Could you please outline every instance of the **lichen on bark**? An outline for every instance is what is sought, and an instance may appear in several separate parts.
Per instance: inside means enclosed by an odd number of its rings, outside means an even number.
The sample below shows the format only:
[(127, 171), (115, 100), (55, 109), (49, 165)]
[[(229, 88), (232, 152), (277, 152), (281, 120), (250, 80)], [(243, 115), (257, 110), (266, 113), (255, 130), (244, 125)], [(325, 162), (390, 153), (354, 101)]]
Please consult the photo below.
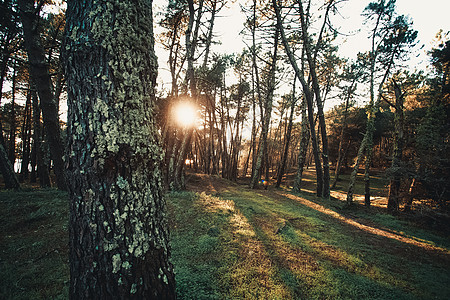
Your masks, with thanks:
[[(174, 279), (172, 267), (168, 261), (169, 255), (168, 234), (164, 211), (165, 205), (162, 191), (160, 166), (162, 154), (153, 115), (155, 99), (154, 93), (157, 71), (157, 62), (153, 49), (153, 39), (151, 1), (97, 1), (88, 3), (74, 1), (68, 2), (65, 56), (68, 85), (68, 143), (70, 158), (68, 165), (71, 199), (70, 239), (71, 253), (71, 277), (70, 293), (72, 298), (162, 298), (169, 299), (174, 297)], [(164, 277), (158, 276), (160, 268), (164, 273)]]

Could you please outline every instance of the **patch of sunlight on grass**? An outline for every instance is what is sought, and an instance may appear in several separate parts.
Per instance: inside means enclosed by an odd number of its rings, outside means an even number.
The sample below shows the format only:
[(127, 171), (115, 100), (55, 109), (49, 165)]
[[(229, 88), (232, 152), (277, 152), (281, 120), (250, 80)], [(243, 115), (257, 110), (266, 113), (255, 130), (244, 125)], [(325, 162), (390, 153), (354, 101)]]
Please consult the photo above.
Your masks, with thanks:
[(313, 209), (331, 217), (343, 223), (353, 226), (359, 230), (368, 232), (368, 233), (376, 235), (409, 244), (426, 249), (430, 248), (437, 251), (441, 251), (445, 253), (450, 253), (447, 249), (436, 247), (413, 238), (410, 238), (401, 234), (366, 225), (356, 221), (339, 213), (334, 210), (325, 207), (314, 202), (301, 197), (296, 196), (292, 194), (286, 193), (288, 194), (282, 194), (280, 195), (290, 199), (298, 202), (303, 205), (307, 206)]
[(172, 217), (172, 256), (176, 274), (178, 299), (215, 299), (219, 298), (246, 299), (290, 299), (285, 286), (274, 280), (276, 276), (270, 261), (260, 242), (255, 238), (255, 234), (247, 219), (235, 206), (234, 201), (208, 195), (204, 193), (184, 193), (180, 194), (170, 194), (168, 204)]
[[(439, 271), (434, 268), (430, 272), (430, 266), (423, 269), (412, 262), (401, 264), (403, 268), (396, 268), (393, 256), (375, 251), (367, 256), (352, 254), (326, 244), (303, 232), (287, 225), (280, 232), (284, 240), (291, 245), (317, 259), (319, 264), (317, 270), (305, 268), (299, 273), (297, 269), (293, 269), (297, 277), (308, 287), (309, 294), (307, 298), (352, 299), (407, 299), (422, 298), (425, 290), (429, 290), (433, 285), (437, 288), (426, 292), (426, 294), (434, 294), (439, 290), (438, 286), (450, 278), (447, 271)], [(442, 274), (443, 278), (439, 278), (439, 283), (433, 282), (437, 279), (434, 274)], [(398, 274), (392, 273), (392, 268), (385, 268), (386, 264), (396, 269)], [(366, 259), (378, 256), (378, 263), (374, 263), (372, 259)], [(330, 272), (334, 275), (328, 279), (326, 278)], [(440, 297), (447, 292), (439, 291)], [(343, 281), (337, 285), (336, 285), (336, 281)], [(328, 292), (320, 292), (324, 289)], [(374, 295), (372, 291), (376, 291)]]
[(288, 294), (284, 286), (274, 281), (275, 274), (270, 262), (260, 242), (255, 238), (255, 234), (247, 218), (236, 208), (233, 200), (224, 200), (220, 197), (215, 197), (200, 193), (198, 202), (208, 211), (222, 211), (226, 210), (229, 214), (229, 225), (227, 229), (233, 250), (238, 251), (238, 256), (230, 255), (236, 261), (227, 260), (227, 274), (222, 274), (226, 279), (230, 288), (230, 295), (232, 298), (259, 299), (287, 299)]
[[(450, 299), (449, 295), (450, 290), (446, 284), (450, 279), (447, 260), (437, 263), (429, 248), (417, 248), (417, 244), (408, 244), (385, 236), (381, 236), (360, 228), (372, 227), (373, 223), (386, 224), (386, 234), (391, 234), (395, 224), (400, 226), (397, 235), (409, 232), (405, 229), (407, 223), (403, 224), (395, 218), (380, 216), (374, 217), (374, 213), (366, 210), (343, 210), (342, 202), (334, 200), (326, 201), (316, 198), (313, 191), (296, 194), (315, 205), (305, 205), (296, 200), (286, 196), (285, 190), (251, 190), (246, 187), (232, 185), (207, 201), (196, 197), (207, 197), (195, 195), (198, 206), (205, 206), (196, 214), (202, 219), (202, 214), (206, 213), (222, 217), (225, 226), (220, 227), (220, 235), (210, 235), (218, 237), (218, 251), (222, 253), (221, 262), (217, 272), (221, 287), (225, 287), (226, 294), (220, 294), (227, 299), (435, 299)], [(236, 233), (237, 224), (244, 224), (253, 234)], [(198, 237), (207, 233), (198, 230)], [(352, 221), (362, 226), (354, 226)]]
[[(307, 299), (407, 299), (411, 296), (400, 290), (396, 291), (400, 285), (407, 289), (407, 282), (402, 282), (390, 276), (376, 267), (365, 264), (362, 259), (325, 244), (288, 225), (281, 230), (281, 235), (286, 242), (294, 246), (300, 251), (304, 251), (313, 257), (318, 260), (315, 268), (293, 269), (297, 282), (300, 281), (307, 287)], [(373, 291), (377, 291), (374, 295)]]
[(220, 214), (205, 213), (202, 207), (197, 206), (195, 201), (199, 196), (193, 193), (184, 192), (182, 193), (172, 193), (168, 195), (167, 202), (169, 213), (169, 222), (171, 229), (172, 260), (176, 276), (176, 281), (177, 295), (179, 299), (221, 299), (221, 294), (226, 292), (226, 286), (222, 286), (218, 280), (219, 276), (218, 270), (225, 264), (221, 255), (220, 241), (222, 237), (224, 228), (226, 226), (228, 217)]

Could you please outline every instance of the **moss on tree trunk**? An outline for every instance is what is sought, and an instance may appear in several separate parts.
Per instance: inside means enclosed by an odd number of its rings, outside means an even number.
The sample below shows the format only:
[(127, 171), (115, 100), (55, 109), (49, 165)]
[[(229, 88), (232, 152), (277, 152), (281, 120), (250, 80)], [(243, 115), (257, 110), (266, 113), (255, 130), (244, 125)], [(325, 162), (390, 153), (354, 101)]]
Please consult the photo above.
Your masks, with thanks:
[(84, 2), (72, 1), (68, 3), (66, 32), (65, 59), (68, 87), (68, 173), (71, 203), (70, 208), (70, 295), (72, 299), (175, 299), (175, 286), (173, 270), (169, 260), (169, 247), (160, 166), (162, 155), (154, 115), (154, 90), (157, 73), (157, 62), (154, 52), (153, 26), (151, 1), (118, 1)]

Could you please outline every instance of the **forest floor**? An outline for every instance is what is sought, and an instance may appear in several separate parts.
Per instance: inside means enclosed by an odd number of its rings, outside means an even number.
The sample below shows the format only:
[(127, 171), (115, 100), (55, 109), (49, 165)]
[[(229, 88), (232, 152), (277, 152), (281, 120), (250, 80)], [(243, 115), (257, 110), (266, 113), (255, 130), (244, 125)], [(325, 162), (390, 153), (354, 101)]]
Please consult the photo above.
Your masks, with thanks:
[[(359, 204), (346, 209), (338, 187), (330, 200), (325, 201), (313, 195), (314, 186), (306, 181), (306, 191), (294, 195), (288, 188), (249, 189), (246, 181), (231, 182), (216, 176), (189, 174), (187, 178), (187, 191), (167, 194), (167, 201), (171, 233), (172, 259), (176, 274), (178, 299), (450, 299), (450, 225), (447, 218), (438, 214), (431, 215), (416, 211), (408, 214), (403, 213), (396, 216), (386, 213), (384, 206), (385, 184), (381, 178), (373, 180), (375, 207), (367, 208)], [(30, 188), (18, 192), (0, 191), (0, 270), (0, 299), (66, 299), (68, 294), (68, 236), (67, 232), (68, 212), (67, 194), (50, 189), (44, 190)]]

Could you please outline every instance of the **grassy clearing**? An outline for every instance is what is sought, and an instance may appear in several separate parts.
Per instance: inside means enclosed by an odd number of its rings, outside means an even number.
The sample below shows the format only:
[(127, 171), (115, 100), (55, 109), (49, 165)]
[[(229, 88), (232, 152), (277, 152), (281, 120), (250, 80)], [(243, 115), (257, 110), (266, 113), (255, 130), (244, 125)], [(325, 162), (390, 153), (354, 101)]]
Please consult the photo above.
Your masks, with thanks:
[[(343, 202), (336, 200), (324, 201), (307, 192), (293, 195), (287, 190), (250, 190), (217, 177), (199, 176), (192, 180), (194, 192), (171, 193), (166, 196), (171, 231), (172, 259), (176, 274), (178, 299), (450, 299), (450, 238), (439, 230), (416, 226), (407, 219), (385, 214), (380, 208), (366, 209), (362, 207), (344, 209)], [(66, 299), (68, 294), (67, 195), (54, 190), (29, 190), (18, 192), (0, 192), (0, 224), (3, 229), (0, 234), (0, 299)], [(381, 231), (401, 235), (422, 243), (422, 247), (356, 228), (348, 219)]]
[[(343, 209), (343, 203), (333, 200), (325, 202), (308, 193), (299, 195), (330, 209), (346, 218), (351, 217), (364, 224), (418, 240), (425, 244), (425, 249), (362, 230), (324, 213), (283, 196), (277, 191), (255, 191), (233, 185), (217, 194), (220, 201), (232, 201), (236, 211), (242, 214), (254, 236), (250, 241), (244, 237), (238, 237), (239, 243), (242, 247), (250, 247), (256, 242), (262, 247), (258, 248), (266, 260), (260, 259), (259, 265), (270, 272), (270, 280), (278, 286), (283, 294), (280, 299), (296, 298), (320, 299), (449, 299), (450, 291), (446, 283), (450, 281), (450, 260), (448, 248), (436, 251), (426, 245), (439, 245), (445, 248), (450, 238), (438, 234), (438, 232), (421, 229), (402, 219), (388, 215), (377, 209), (369, 210), (362, 208), (350, 210)], [(247, 279), (253, 270), (247, 267), (234, 275)], [(239, 252), (240, 257), (237, 261), (249, 259)], [(252, 295), (246, 294), (244, 298), (252, 298)], [(240, 288), (230, 285), (231, 290)], [(252, 285), (241, 279), (248, 287)], [(221, 181), (218, 186), (225, 185)], [(259, 284), (260, 290), (265, 288)]]

